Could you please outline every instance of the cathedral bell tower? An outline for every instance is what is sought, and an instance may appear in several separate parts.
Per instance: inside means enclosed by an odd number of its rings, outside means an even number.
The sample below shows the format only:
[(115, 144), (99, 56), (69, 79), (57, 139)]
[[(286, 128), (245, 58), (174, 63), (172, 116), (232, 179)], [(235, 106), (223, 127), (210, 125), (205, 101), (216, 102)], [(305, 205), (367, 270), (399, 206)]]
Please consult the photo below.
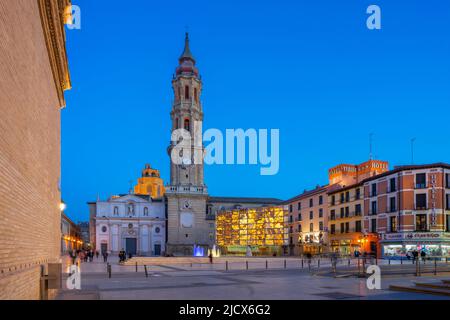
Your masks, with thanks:
[(192, 255), (194, 245), (206, 247), (212, 245), (214, 241), (212, 238), (213, 230), (209, 230), (210, 223), (206, 219), (206, 202), (208, 197), (206, 185), (204, 183), (202, 129), (203, 111), (200, 99), (202, 88), (202, 83), (196, 65), (196, 61), (190, 50), (188, 33), (186, 33), (184, 49), (179, 59), (179, 64), (173, 77), (172, 84), (174, 95), (173, 103), (170, 115), (172, 126), (171, 132), (185, 130), (183, 134), (189, 134), (191, 141), (190, 154), (181, 152), (177, 154), (181, 161), (177, 162), (172, 161), (172, 152), (178, 152), (174, 149), (178, 141), (171, 141), (168, 150), (170, 162), (170, 185), (166, 187), (168, 222), (168, 238), (167, 249), (168, 253), (186, 255)]

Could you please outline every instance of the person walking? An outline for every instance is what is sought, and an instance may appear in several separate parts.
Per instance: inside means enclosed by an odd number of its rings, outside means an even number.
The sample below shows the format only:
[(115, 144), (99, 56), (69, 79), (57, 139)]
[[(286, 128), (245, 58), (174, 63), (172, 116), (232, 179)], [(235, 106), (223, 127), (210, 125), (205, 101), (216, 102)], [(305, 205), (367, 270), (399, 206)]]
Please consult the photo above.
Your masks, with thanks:
[(426, 257), (426, 253), (423, 249), (420, 254), (422, 259), (422, 261), (426, 262), (425, 261)]
[(99, 253), (98, 250), (96, 250), (95, 254), (96, 256), (97, 261), (99, 257)]
[(103, 260), (105, 264), (108, 260), (108, 253), (105, 251), (103, 251), (103, 255), (102, 253), (103, 257)]
[(209, 258), (210, 264), (213, 264), (213, 256), (212, 252), (209, 254)]

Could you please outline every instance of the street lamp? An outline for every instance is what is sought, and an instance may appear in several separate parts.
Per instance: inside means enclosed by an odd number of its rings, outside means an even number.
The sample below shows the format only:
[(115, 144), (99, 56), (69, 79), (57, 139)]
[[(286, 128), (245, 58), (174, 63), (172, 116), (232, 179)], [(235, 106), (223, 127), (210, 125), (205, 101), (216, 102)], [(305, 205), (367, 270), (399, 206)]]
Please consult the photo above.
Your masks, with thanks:
[(60, 206), (60, 211), (63, 212), (64, 212), (67, 206), (65, 202), (62, 200), (61, 199)]

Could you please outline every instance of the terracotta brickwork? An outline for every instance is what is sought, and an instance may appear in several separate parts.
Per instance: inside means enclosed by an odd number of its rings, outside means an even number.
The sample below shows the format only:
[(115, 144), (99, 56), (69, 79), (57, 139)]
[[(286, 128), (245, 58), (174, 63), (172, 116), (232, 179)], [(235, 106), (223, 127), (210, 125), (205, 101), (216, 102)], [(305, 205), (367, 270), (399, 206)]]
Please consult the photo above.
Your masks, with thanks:
[[(42, 20), (42, 5), (47, 1), (17, 0), (5, 0), (0, 2), (0, 164), (0, 299), (39, 299), (40, 266), (60, 261), (60, 203), (61, 197), (59, 189), (60, 169), (60, 109), (61, 105), (60, 92), (64, 90), (56, 84), (49, 52), (48, 39), (45, 35)], [(58, 8), (58, 2), (48, 2), (51, 8)], [(49, 292), (50, 297), (56, 292)]]

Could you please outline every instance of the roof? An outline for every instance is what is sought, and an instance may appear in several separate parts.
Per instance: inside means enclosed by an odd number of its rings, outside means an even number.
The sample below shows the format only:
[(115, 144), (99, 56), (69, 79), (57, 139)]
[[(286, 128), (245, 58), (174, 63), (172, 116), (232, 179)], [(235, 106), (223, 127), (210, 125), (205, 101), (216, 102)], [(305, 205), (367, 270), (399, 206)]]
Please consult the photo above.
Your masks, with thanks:
[(195, 64), (195, 60), (190, 50), (189, 43), (189, 35), (186, 31), (185, 41), (185, 45), (184, 50), (182, 54), (179, 59), (180, 60), (189, 59), (193, 61)]
[(266, 198), (244, 197), (214, 197), (212, 196), (208, 198), (208, 202), (214, 202), (235, 203), (246, 203), (267, 204), (279, 204), (283, 202), (284, 201), (276, 198)]
[(367, 182), (387, 176), (403, 171), (414, 170), (426, 169), (435, 168), (442, 168), (449, 169), (450, 171), (450, 164), (441, 162), (437, 163), (418, 165), (409, 165), (395, 166), (393, 170), (388, 171), (372, 177), (367, 178), (361, 181), (361, 183), (363, 183)]
[(335, 185), (331, 185), (331, 186), (327, 184), (328, 185), (319, 186), (321, 185), (318, 186), (314, 189), (310, 190), (306, 190), (302, 193), (287, 200), (282, 203), (288, 204), (286, 203), (289, 203), (294, 202), (301, 199), (312, 196), (316, 194), (325, 192), (330, 188), (334, 186)]

